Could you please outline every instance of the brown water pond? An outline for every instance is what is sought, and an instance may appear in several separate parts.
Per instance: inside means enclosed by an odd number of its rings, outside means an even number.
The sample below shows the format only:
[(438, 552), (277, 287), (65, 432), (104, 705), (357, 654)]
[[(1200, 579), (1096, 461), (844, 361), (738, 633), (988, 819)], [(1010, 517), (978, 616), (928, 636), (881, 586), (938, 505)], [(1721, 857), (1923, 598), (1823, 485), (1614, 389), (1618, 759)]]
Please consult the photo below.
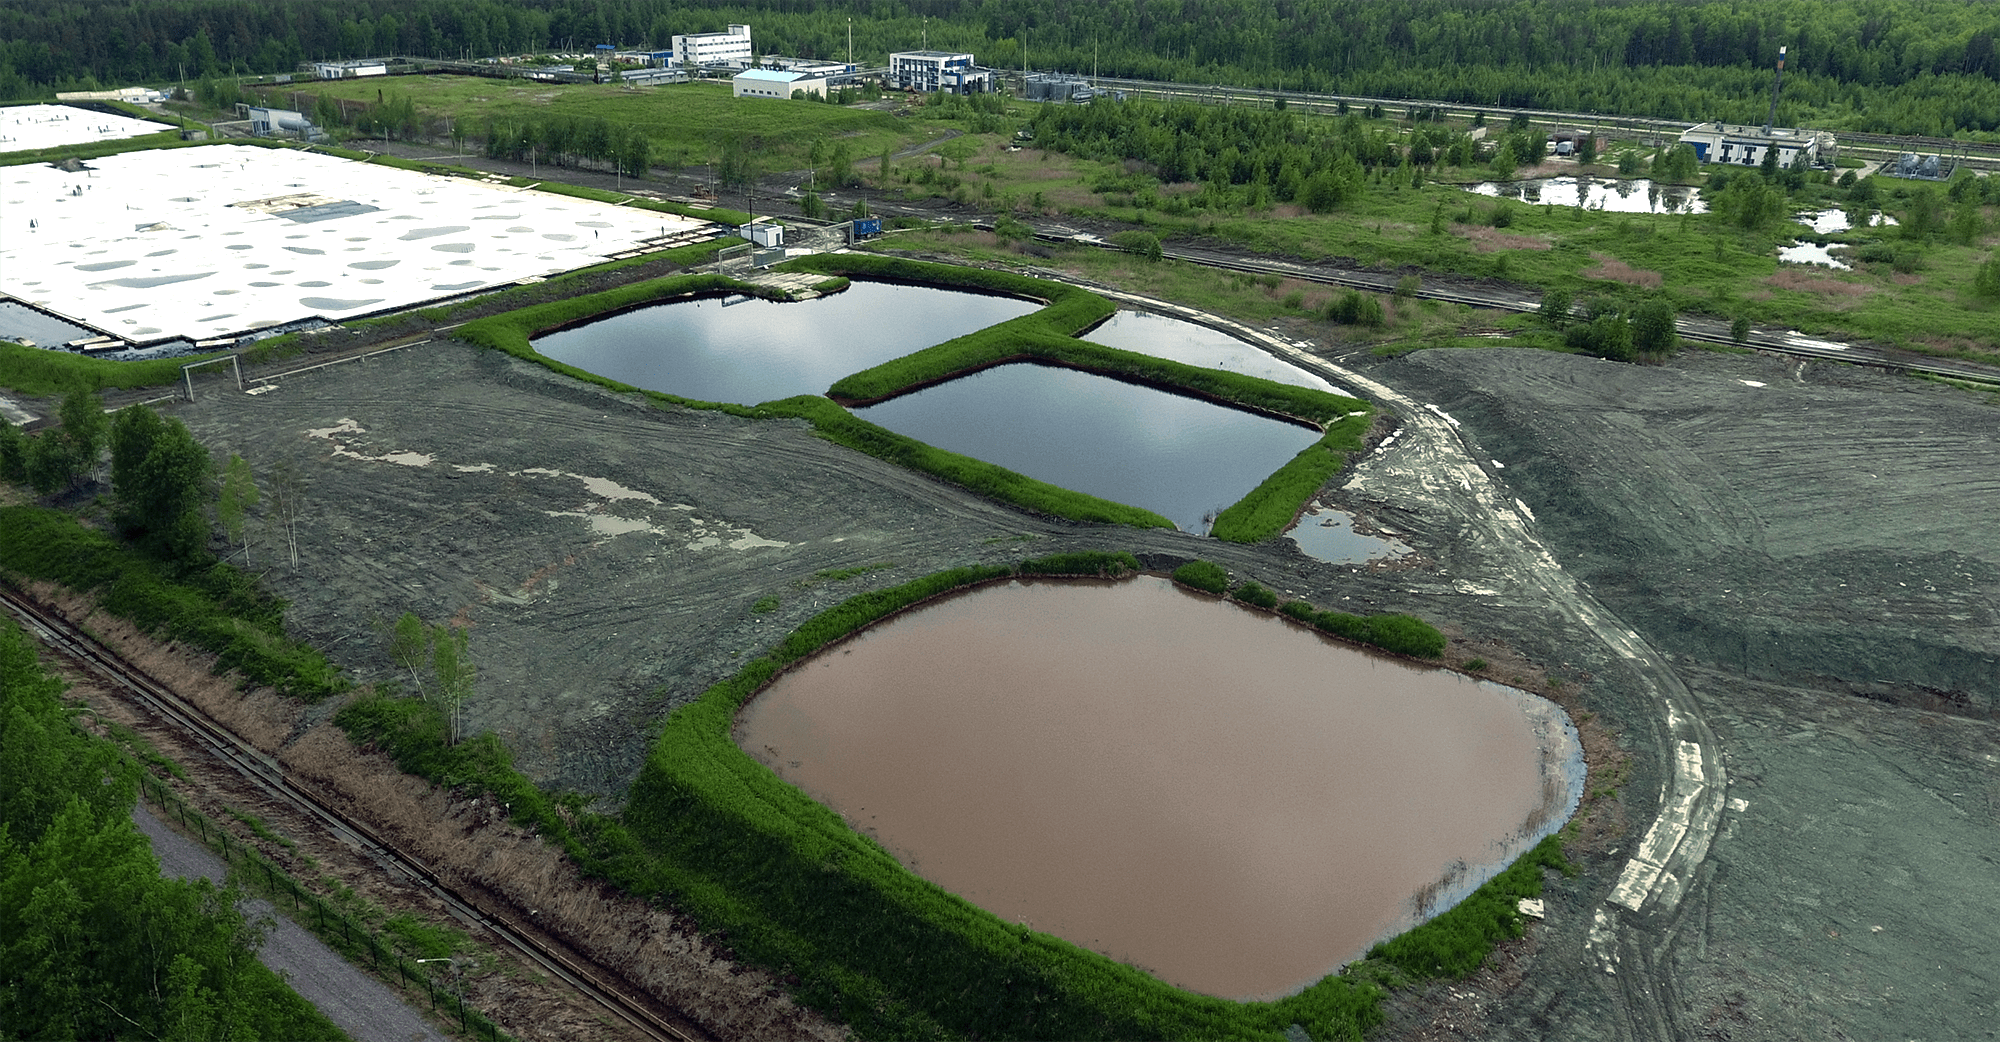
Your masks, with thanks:
[(1144, 577), (1124, 582), (1012, 582), (946, 598), (866, 631), (788, 672), (743, 709), (735, 735), (741, 747), (880, 842), (912, 870), (996, 914), (1129, 963), (1188, 990), (1235, 998), (1275, 998), (1309, 984), (1417, 921), (1417, 907), (1443, 888), (1453, 901), (1563, 821), (1582, 792), (1575, 731), (1556, 706), (1513, 689), (1363, 653), (1284, 620)]

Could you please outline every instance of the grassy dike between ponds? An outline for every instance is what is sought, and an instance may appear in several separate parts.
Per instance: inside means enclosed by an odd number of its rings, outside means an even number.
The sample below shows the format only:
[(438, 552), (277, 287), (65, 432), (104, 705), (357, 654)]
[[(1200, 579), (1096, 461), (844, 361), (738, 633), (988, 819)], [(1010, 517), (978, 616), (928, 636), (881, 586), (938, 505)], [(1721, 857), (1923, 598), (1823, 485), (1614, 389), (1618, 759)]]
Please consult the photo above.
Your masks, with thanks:
[(534, 306), (466, 323), (454, 332), (454, 337), (538, 363), (573, 378), (618, 391), (643, 395), (659, 403), (721, 411), (752, 419), (786, 418), (806, 420), (827, 440), (960, 486), (981, 495), (1052, 516), (1097, 523), (1172, 528), (1172, 522), (1154, 513), (1053, 485), (971, 457), (945, 451), (862, 420), (829, 398), (802, 395), (751, 406), (701, 401), (637, 387), (559, 362), (535, 351), (530, 340), (547, 330), (628, 309), (721, 291), (771, 296), (771, 290), (718, 275), (703, 274), (667, 277), (599, 293)]
[(827, 395), (842, 404), (870, 404), (992, 366), (1023, 361), (1070, 367), (1318, 426), (1324, 435), (1218, 516), (1210, 534), (1230, 542), (1253, 543), (1274, 536), (1291, 523), (1314, 493), (1343, 468), (1350, 454), (1360, 452), (1375, 411), (1366, 401), (1246, 375), (1199, 367), (1091, 343), (1076, 336), (1113, 314), (1118, 305), (1085, 289), (1009, 273), (858, 254), (825, 254), (787, 262), (784, 269), (939, 285), (1048, 300), (1049, 305), (1037, 312), (991, 326), (846, 377), (832, 386)]

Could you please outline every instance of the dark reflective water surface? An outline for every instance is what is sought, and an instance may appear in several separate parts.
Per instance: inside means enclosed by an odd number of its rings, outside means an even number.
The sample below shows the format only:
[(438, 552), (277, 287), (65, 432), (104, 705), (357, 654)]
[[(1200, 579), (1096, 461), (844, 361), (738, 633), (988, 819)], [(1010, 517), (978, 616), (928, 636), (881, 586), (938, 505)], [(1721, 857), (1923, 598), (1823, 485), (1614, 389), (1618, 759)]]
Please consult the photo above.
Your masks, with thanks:
[(1309, 507), (1285, 534), (1295, 542), (1303, 552), (1315, 558), (1332, 563), (1360, 563), (1373, 560), (1401, 557), (1411, 552), (1410, 547), (1396, 540), (1376, 535), (1366, 535), (1353, 530), (1353, 515), (1325, 506), (1316, 504)]
[(66, 342), (94, 335), (91, 330), (50, 316), (14, 301), (0, 301), (0, 338), (26, 338), (41, 347), (59, 349)]
[(1194, 323), (1149, 312), (1120, 311), (1081, 338), (1090, 342), (1198, 366), (1245, 374), (1278, 382), (1346, 394), (1328, 381), (1218, 330)]
[(1310, 429), (1226, 407), (1088, 373), (1024, 363), (999, 366), (854, 412), (866, 420), (935, 446), (990, 462), (1055, 485), (1160, 513), (1185, 531), (1206, 532), (1211, 514), (1237, 501), (1321, 435)]
[(1007, 583), (944, 599), (846, 640), (783, 676), (741, 711), (735, 737), (743, 749), (875, 838), (912, 870), (996, 914), (1141, 967), (1180, 987), (1229, 998), (1275, 997), (1307, 985), (1414, 922), (1413, 897), (1463, 863), (1459, 895), (1563, 822), (1581, 794), (1582, 766), (1572, 727), (1552, 703), (1499, 685), (1364, 654), (1280, 619), (1144, 577), (1123, 583)]
[(752, 404), (803, 394), (819, 394), (846, 375), (1038, 309), (1034, 302), (938, 289), (856, 281), (844, 292), (799, 303), (777, 303), (743, 297), (682, 302), (640, 309), (536, 339), (532, 346), (544, 355), (615, 380), (696, 400)]

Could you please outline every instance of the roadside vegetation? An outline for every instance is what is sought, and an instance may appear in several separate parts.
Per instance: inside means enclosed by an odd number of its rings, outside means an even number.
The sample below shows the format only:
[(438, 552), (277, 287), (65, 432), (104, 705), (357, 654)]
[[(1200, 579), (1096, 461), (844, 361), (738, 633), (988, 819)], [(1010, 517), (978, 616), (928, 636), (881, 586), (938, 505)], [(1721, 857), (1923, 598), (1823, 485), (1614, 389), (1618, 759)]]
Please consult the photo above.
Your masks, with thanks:
[(264, 932), (239, 909), (240, 889), (162, 876), (158, 859), (131, 817), (142, 769), (111, 742), (79, 727), (76, 708), (61, 701), (65, 684), (41, 667), (33, 643), (11, 619), (0, 620), (0, 1020), (11, 1038), (114, 1038), (118, 1037), (344, 1039), (343, 1033), (253, 956)]

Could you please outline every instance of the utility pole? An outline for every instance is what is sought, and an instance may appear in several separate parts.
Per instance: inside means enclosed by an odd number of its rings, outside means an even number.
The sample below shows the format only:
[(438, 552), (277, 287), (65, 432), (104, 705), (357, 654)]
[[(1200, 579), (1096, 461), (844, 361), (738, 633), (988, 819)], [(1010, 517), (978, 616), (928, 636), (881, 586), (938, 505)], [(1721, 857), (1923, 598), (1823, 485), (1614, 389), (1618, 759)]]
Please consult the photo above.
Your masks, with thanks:
[(854, 61), (853, 52), (852, 23), (852, 16), (847, 18), (848, 35), (848, 63), (851, 69)]

